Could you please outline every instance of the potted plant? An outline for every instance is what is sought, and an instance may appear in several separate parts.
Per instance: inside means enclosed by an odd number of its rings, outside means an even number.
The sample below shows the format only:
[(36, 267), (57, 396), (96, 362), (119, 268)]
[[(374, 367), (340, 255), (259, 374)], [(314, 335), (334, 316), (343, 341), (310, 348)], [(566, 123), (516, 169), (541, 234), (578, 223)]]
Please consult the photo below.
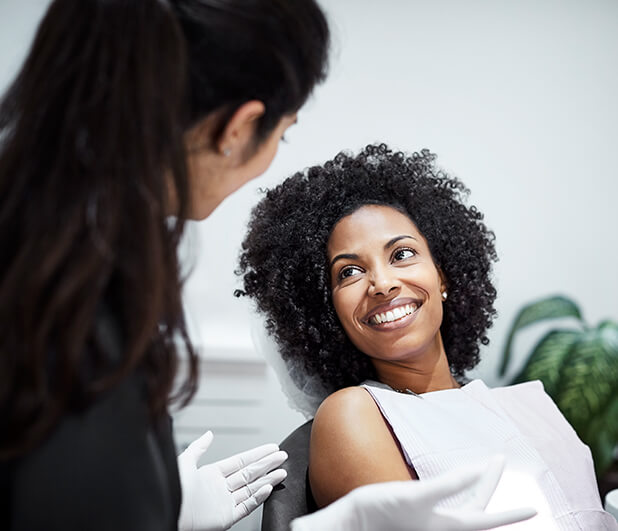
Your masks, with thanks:
[(518, 383), (537, 379), (542, 381), (546, 391), (584, 442), (591, 448), (601, 492), (617, 488), (615, 473), (615, 453), (618, 442), (618, 323), (606, 320), (591, 328), (585, 321), (576, 303), (564, 296), (551, 296), (524, 306), (517, 315), (508, 334), (499, 371), (500, 377), (505, 375), (510, 362), (514, 338), (519, 331), (531, 325), (552, 319), (570, 318), (572, 325), (567, 327), (563, 325), (546, 332), (534, 347), (524, 363), (523, 367), (510, 383)]

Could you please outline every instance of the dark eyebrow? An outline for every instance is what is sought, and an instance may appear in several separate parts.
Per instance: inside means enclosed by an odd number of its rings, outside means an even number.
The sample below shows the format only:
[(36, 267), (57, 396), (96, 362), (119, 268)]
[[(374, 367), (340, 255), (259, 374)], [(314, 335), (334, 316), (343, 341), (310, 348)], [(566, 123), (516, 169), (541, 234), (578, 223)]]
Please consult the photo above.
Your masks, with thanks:
[(386, 243), (384, 247), (385, 250), (389, 249), (392, 246), (398, 241), (404, 239), (408, 238), (413, 240), (418, 241), (417, 239), (410, 235), (401, 235), (393, 238)]
[(358, 260), (359, 256), (356, 254), (340, 254), (336, 256), (335, 256), (330, 263), (330, 268), (332, 268), (335, 262), (341, 259), (345, 259)]

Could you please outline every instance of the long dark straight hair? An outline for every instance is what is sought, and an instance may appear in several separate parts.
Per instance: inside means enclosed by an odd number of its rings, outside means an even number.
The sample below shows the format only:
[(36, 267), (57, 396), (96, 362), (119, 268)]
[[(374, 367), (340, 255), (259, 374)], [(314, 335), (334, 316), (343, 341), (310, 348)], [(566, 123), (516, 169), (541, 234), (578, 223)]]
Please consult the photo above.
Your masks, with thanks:
[[(181, 284), (177, 250), (190, 200), (183, 133), (214, 110), (222, 116), (221, 127), (238, 106), (251, 99), (263, 100), (267, 109), (257, 131), (258, 141), (270, 132), (282, 116), (298, 109), (325, 74), (329, 34), (324, 15), (313, 0), (55, 0), (42, 20), (25, 63), (0, 104), (0, 384), (0, 458), (22, 455), (40, 442), (65, 412), (84, 409), (97, 397), (138, 368), (145, 376), (147, 398), (153, 416), (166, 411), (177, 368), (179, 339), (187, 353), (189, 371), (174, 398), (186, 403), (196, 391), (198, 360), (186, 333), (181, 302)], [(122, 339), (122, 353), (113, 353), (104, 347), (95, 330), (102, 313), (114, 314)], [(173, 222), (167, 218), (170, 186), (175, 190), (177, 215)]]

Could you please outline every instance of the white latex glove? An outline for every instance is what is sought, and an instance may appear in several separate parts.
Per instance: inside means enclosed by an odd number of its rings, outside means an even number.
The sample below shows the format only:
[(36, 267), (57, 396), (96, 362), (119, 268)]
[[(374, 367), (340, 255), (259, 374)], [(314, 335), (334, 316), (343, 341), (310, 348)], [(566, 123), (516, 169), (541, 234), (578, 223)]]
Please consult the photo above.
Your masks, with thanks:
[(285, 451), (279, 451), (277, 444), (267, 444), (214, 463), (198, 467), (197, 462), (210, 445), (214, 436), (210, 430), (192, 443), (178, 457), (178, 465), (182, 491), (182, 502), (178, 525), (180, 531), (221, 531), (226, 530), (253, 511), (268, 498), (274, 486), (281, 482), (288, 475), (284, 469), (277, 469), (288, 457)]
[[(359, 487), (320, 511), (294, 520), (291, 525), (292, 531), (422, 531), (468, 531), (489, 529), (531, 518), (537, 512), (531, 508), (524, 508), (488, 515), (484, 510), (499, 481), (504, 465), (504, 457), (498, 456), (491, 460), (489, 466), (463, 467), (429, 480), (380, 483)], [(467, 502), (460, 507), (445, 509), (434, 507), (441, 500), (472, 486)]]

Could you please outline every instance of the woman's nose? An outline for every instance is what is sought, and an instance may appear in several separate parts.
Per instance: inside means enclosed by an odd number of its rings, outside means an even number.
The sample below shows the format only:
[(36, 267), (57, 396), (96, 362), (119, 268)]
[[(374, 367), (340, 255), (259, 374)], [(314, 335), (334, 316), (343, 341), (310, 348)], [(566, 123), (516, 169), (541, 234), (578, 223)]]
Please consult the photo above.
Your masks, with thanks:
[(369, 296), (377, 296), (379, 295), (386, 296), (394, 292), (398, 291), (401, 286), (399, 279), (395, 276), (385, 271), (380, 271), (372, 274), (368, 292)]

